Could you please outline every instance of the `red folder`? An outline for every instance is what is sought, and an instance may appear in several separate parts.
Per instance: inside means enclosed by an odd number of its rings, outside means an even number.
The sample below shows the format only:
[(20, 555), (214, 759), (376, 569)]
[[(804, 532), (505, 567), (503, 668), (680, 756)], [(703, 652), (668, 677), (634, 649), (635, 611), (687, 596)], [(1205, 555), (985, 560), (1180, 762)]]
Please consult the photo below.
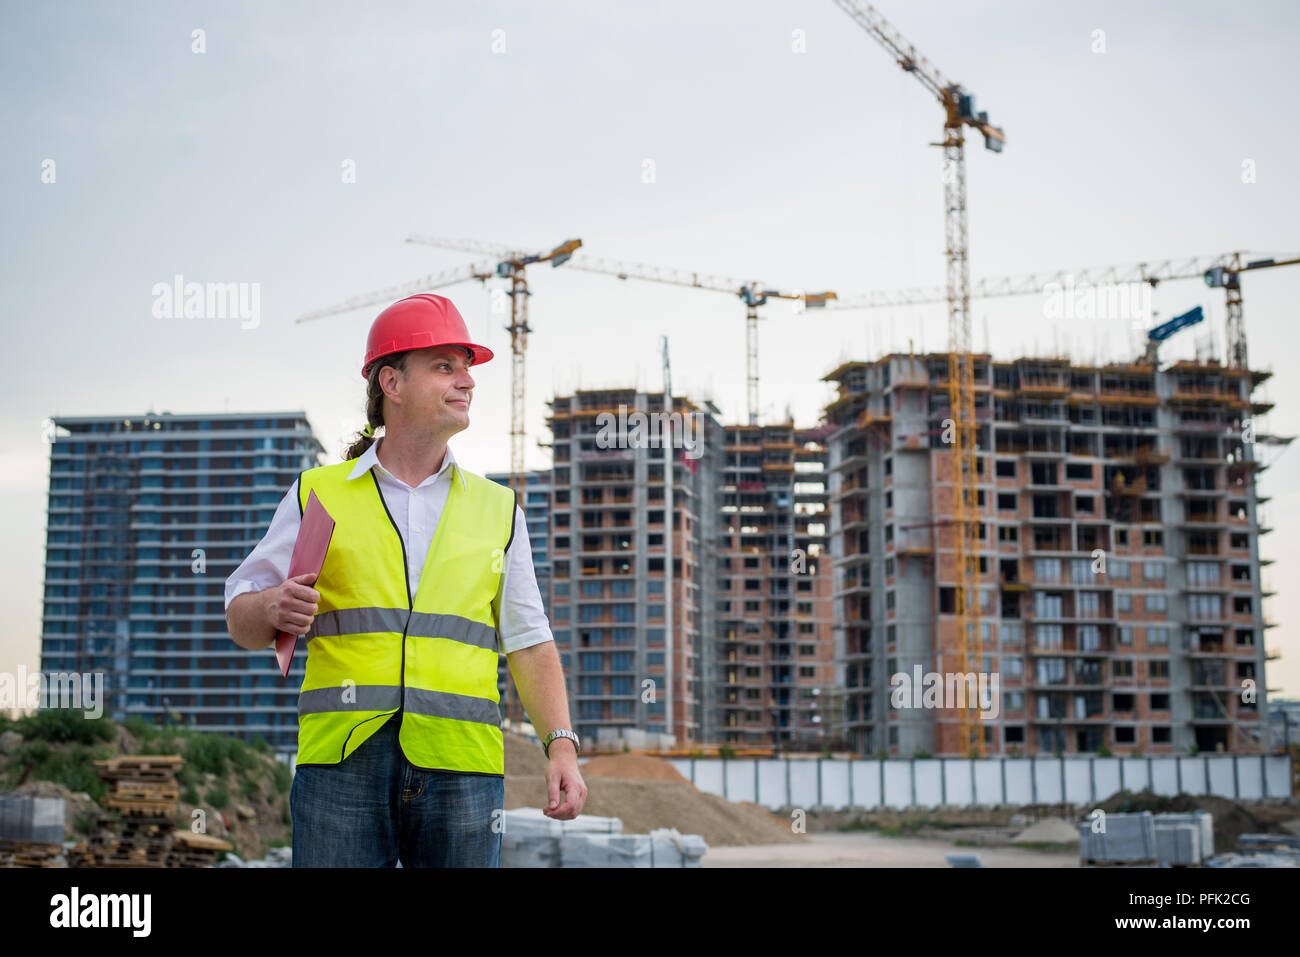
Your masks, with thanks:
[[(288, 576), (290, 578), (309, 573), (319, 574), (323, 565), (335, 525), (334, 521), (320, 502), (313, 489), (309, 496), (291, 558)], [(276, 655), (283, 677), (287, 675), (296, 646), (298, 636), (280, 630), (274, 641)]]

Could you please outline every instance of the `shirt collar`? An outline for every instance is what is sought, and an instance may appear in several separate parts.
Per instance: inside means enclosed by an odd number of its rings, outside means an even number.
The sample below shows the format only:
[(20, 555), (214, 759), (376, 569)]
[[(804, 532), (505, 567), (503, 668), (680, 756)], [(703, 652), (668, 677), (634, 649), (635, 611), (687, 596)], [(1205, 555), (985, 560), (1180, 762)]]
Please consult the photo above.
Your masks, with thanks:
[[(374, 466), (383, 467), (378, 458), (377, 449), (383, 437), (380, 437), (359, 457), (354, 468), (348, 476), (349, 481), (363, 475)], [(451, 449), (450, 445), (447, 445), (442, 466), (436, 476), (449, 468), (453, 468), (461, 480), (463, 488), (467, 489), (467, 483)]]

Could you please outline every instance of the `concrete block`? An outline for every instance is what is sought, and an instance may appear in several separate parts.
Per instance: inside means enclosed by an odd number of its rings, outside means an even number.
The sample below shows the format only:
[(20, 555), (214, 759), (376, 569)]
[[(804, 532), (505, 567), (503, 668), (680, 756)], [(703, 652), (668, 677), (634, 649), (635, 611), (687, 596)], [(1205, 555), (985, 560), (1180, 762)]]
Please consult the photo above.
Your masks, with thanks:
[(43, 798), (24, 794), (18, 795), (0, 795), (0, 838), (21, 841), (49, 843), (62, 843), (64, 838), (64, 826), (66, 811), (66, 802), (61, 798)]
[(1080, 859), (1112, 862), (1154, 861), (1157, 855), (1154, 821), (1151, 811), (1127, 814), (1112, 813), (1105, 816), (1105, 831), (1098, 833), (1092, 831), (1091, 822), (1079, 823)]
[(518, 808), (505, 811), (504, 820), (505, 834), (511, 833), (556, 836), (572, 833), (622, 834), (623, 828), (622, 821), (615, 817), (603, 817), (592, 815), (580, 815), (575, 819), (567, 821), (559, 821), (545, 816), (540, 808)]
[(1200, 864), (1202, 857), (1200, 849), (1200, 829), (1196, 823), (1168, 823), (1157, 821), (1155, 831), (1156, 839), (1157, 859), (1162, 865), (1181, 866), (1194, 866)]
[(1184, 813), (1178, 812), (1155, 814), (1155, 822), (1158, 829), (1163, 823), (1177, 824), (1192, 823), (1198, 827), (1200, 851), (1202, 859), (1212, 856), (1215, 851), (1213, 825), (1213, 817), (1211, 813), (1203, 810)]

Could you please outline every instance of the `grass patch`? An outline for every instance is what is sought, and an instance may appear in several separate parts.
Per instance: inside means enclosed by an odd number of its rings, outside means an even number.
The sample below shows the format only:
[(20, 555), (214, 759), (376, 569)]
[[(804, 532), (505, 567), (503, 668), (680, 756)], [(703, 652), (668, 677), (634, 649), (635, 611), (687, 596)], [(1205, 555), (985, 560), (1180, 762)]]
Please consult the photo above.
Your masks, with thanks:
[(228, 788), (224, 784), (219, 782), (206, 792), (206, 798), (208, 803), (213, 807), (217, 809), (225, 809), (229, 803), (230, 796)]

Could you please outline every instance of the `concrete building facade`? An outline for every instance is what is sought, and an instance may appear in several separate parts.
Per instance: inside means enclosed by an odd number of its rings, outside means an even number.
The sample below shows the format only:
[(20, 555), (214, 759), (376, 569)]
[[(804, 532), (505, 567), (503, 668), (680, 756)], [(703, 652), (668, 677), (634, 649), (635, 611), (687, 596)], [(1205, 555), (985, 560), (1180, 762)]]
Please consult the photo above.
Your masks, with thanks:
[[(716, 717), (708, 699), (715, 662), (708, 656), (714, 633), (717, 502), (723, 436), (713, 406), (674, 396), (671, 411), (679, 417), (674, 429), (672, 514), (666, 517), (664, 450), (650, 415), (662, 412), (664, 395), (628, 389), (583, 391), (551, 399), (548, 421), (553, 435), (552, 514), (550, 537), (552, 627), (565, 669), (576, 730), (586, 739), (608, 743), (668, 735), (681, 747), (710, 739)], [(666, 536), (672, 534), (672, 576), (666, 574)], [(668, 589), (672, 588), (672, 619), (666, 612)]]
[(726, 426), (720, 505), (716, 628), (718, 743), (740, 747), (777, 747), (814, 751), (833, 744), (834, 706), (841, 700), (834, 692), (834, 639), (832, 633), (832, 569), (829, 557), (829, 501), (825, 429), (799, 429), (790, 424)]
[[(1142, 365), (1077, 366), (1064, 359), (1000, 361), (975, 357), (980, 536), (979, 637), (967, 659), (1001, 684), (996, 706), (981, 723), (988, 754), (1258, 752), (1268, 747), (1263, 602), (1256, 477), (1261, 468), (1251, 418), (1269, 408), (1251, 395), (1268, 374), (1230, 370), (1215, 363), (1179, 363), (1159, 371)], [(959, 755), (957, 710), (891, 702), (894, 675), (958, 671), (947, 355), (892, 355), (871, 362), (847, 362), (826, 376), (840, 391), (828, 408), (835, 602), (838, 607), (837, 664), (843, 689), (843, 733), (858, 753)]]
[(246, 738), (261, 734), (276, 749), (292, 750), (296, 746), (298, 693), (306, 657), (301, 650), (288, 679), (281, 678), (272, 653), (251, 653), (234, 645), (226, 631), (223, 583), (263, 535), (280, 500), (301, 470), (318, 465), (323, 451), (302, 411), (270, 413), (59, 417), (53, 420), (41, 661), (43, 672), (103, 673), (107, 702), (105, 713), (118, 720), (136, 715), (153, 724), (167, 721)]

